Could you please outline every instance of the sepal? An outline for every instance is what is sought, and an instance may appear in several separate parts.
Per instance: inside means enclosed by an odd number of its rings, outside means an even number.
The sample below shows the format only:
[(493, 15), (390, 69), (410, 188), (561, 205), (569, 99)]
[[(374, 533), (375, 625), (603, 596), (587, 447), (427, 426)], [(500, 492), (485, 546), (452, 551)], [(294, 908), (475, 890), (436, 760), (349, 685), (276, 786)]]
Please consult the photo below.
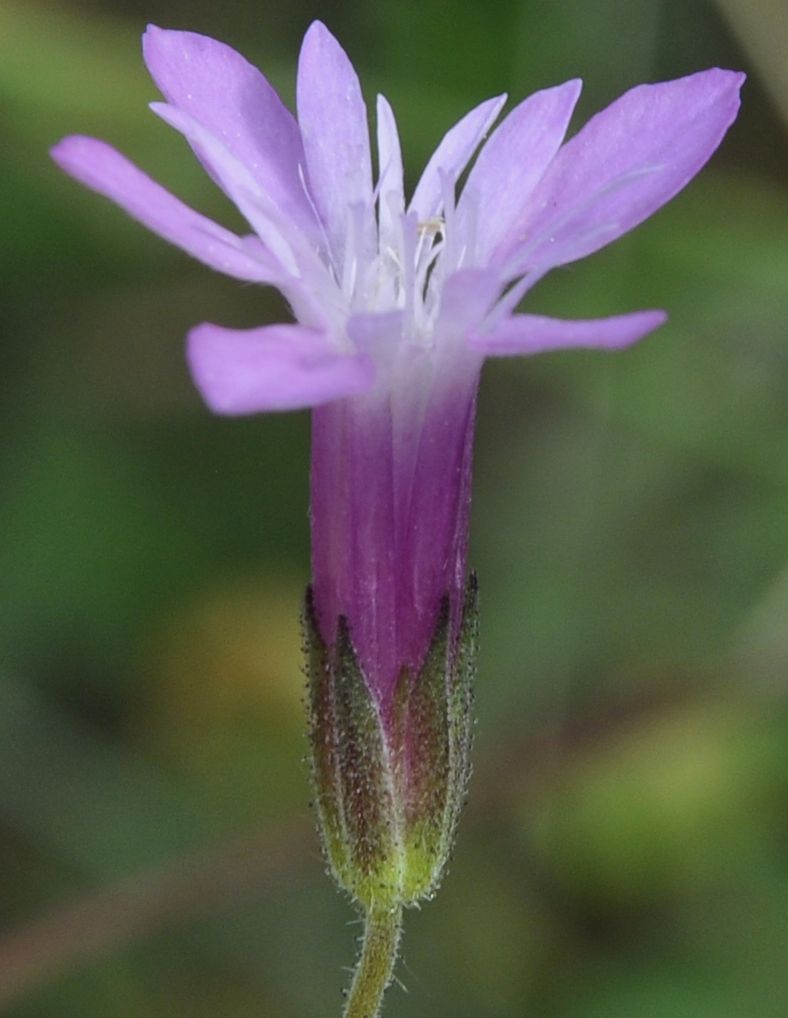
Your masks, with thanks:
[(467, 792), (472, 734), (472, 708), (477, 638), (477, 583), (473, 575), (468, 583), (459, 632), (454, 637), (448, 597), (442, 605), (429, 651), (418, 673), (403, 667), (391, 703), (383, 710), (368, 685), (358, 661), (346, 619), (338, 620), (336, 643), (329, 648), (319, 635), (311, 593), (307, 593), (304, 614), (312, 770), (319, 827), (326, 856), (337, 882), (366, 909), (406, 906), (435, 893), (453, 844), (458, 818)]
[(393, 906), (399, 901), (401, 883), (399, 837), (390, 762), (378, 708), (368, 688), (358, 664), (345, 620), (340, 618), (335, 648), (327, 648), (318, 633), (311, 596), (308, 590), (304, 614), (308, 670), (311, 761), (318, 820), (324, 850), (336, 881), (366, 908)]

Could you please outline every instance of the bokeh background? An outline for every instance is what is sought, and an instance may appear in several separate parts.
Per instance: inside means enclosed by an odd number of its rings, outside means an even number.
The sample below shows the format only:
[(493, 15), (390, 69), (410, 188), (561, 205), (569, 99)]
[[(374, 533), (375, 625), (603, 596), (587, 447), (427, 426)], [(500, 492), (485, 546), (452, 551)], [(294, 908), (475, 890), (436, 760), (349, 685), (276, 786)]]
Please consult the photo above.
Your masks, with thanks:
[(297, 617), (308, 570), (307, 476), (309, 420), (305, 414), (238, 420), (211, 418), (190, 386), (181, 353), (186, 328), (202, 319), (249, 327), (285, 313), (278, 296), (210, 274), (56, 172), (46, 148), (66, 132), (94, 133), (115, 143), (191, 203), (233, 226), (235, 216), (176, 136), (145, 109), (156, 96), (138, 54), (145, 22), (203, 31), (232, 43), (261, 65), (289, 101), (300, 35), (316, 15), (339, 35), (360, 69), (368, 98), (383, 90), (399, 112), (410, 183), (443, 131), (472, 104), (505, 88), (514, 97), (579, 74), (587, 81), (578, 123), (632, 85), (719, 64), (749, 71), (741, 119), (700, 179), (653, 220), (609, 250), (556, 273), (535, 292), (529, 308), (576, 317), (666, 306), (670, 325), (625, 355), (564, 354), (488, 365), (480, 402), (472, 557), (482, 581), (483, 620), (475, 778), (450, 873), (435, 904), (408, 916), (404, 954), (386, 1014), (438, 1018), (783, 1018), (788, 1011), (788, 273), (786, 7), (782, 0), (491, 0), (262, 3), (258, 0), (4, 1), (0, 7), (0, 243), (3, 388), (0, 423), (0, 1012), (16, 1018), (333, 1018), (359, 927), (325, 876), (309, 814)]

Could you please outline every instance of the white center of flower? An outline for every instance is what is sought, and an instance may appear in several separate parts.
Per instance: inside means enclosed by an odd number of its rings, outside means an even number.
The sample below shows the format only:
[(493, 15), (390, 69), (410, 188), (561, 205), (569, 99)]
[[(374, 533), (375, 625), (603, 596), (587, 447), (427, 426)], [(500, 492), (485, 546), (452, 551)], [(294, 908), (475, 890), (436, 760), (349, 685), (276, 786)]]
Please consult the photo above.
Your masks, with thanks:
[(403, 337), (411, 341), (428, 343), (439, 310), (442, 285), (448, 275), (472, 263), (475, 227), (472, 202), (464, 199), (461, 218), (457, 214), (453, 187), (446, 182), (440, 208), (432, 215), (421, 220), (412, 212), (387, 214), (387, 201), (392, 204), (392, 195), (378, 194), (374, 233), (369, 218), (361, 209), (351, 209), (348, 214), (344, 255), (341, 267), (334, 266), (333, 275), (348, 313), (383, 313), (393, 311), (403, 311)]

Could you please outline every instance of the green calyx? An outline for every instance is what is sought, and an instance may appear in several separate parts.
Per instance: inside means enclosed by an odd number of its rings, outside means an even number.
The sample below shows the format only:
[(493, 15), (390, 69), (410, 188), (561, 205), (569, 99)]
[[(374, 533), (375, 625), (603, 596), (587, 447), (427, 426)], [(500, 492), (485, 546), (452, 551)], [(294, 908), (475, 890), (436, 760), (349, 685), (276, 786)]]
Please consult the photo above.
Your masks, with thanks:
[(472, 687), (475, 670), (477, 635), (477, 584), (472, 576), (467, 588), (460, 633), (456, 641), (451, 638), (448, 599), (441, 609), (430, 649), (418, 674), (403, 668), (385, 717), (370, 690), (359, 666), (345, 619), (339, 621), (336, 645), (327, 648), (318, 632), (310, 592), (307, 596), (304, 617), (307, 663), (311, 758), (318, 822), (325, 853), (337, 882), (367, 911), (408, 906), (435, 893), (450, 852), (469, 777), (472, 733)]

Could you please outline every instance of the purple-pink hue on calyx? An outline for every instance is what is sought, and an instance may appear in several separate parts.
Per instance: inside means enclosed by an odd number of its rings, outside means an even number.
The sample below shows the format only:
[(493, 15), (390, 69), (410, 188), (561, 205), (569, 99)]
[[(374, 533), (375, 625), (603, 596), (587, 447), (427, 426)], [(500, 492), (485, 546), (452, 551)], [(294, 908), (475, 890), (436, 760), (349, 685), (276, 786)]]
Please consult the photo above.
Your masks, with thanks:
[[(339, 616), (345, 616), (366, 681), (385, 707), (402, 666), (418, 670), (433, 636), (441, 601), (448, 595), (455, 633), (465, 584), (473, 422), (479, 372), (485, 356), (529, 354), (570, 347), (622, 348), (663, 323), (661, 311), (641, 311), (599, 320), (569, 321), (514, 312), (531, 287), (552, 268), (585, 257), (639, 224), (683, 188), (711, 156), (737, 113), (743, 74), (717, 69), (633, 89), (587, 123), (568, 143), (563, 140), (581, 87), (578, 80), (544, 90), (521, 102), (492, 130), (506, 97), (485, 101), (466, 114), (442, 139), (407, 203), (399, 138), (393, 111), (383, 96), (377, 99), (375, 159), (371, 150), (365, 102), (350, 60), (325, 26), (316, 21), (306, 33), (299, 62), (296, 119), (261, 73), (230, 47), (200, 35), (149, 27), (144, 37), (144, 60), (165, 101), (151, 104), (155, 114), (183, 135), (212, 178), (241, 211), (250, 233), (236, 235), (183, 204), (104, 142), (82, 136), (66, 137), (51, 152), (63, 169), (205, 264), (233, 277), (276, 286), (290, 303), (296, 322), (242, 331), (202, 323), (189, 334), (187, 356), (195, 382), (209, 406), (218, 413), (235, 414), (313, 407), (312, 562), (316, 615), (326, 643), (334, 643)], [(457, 183), (475, 158), (460, 193)]]

